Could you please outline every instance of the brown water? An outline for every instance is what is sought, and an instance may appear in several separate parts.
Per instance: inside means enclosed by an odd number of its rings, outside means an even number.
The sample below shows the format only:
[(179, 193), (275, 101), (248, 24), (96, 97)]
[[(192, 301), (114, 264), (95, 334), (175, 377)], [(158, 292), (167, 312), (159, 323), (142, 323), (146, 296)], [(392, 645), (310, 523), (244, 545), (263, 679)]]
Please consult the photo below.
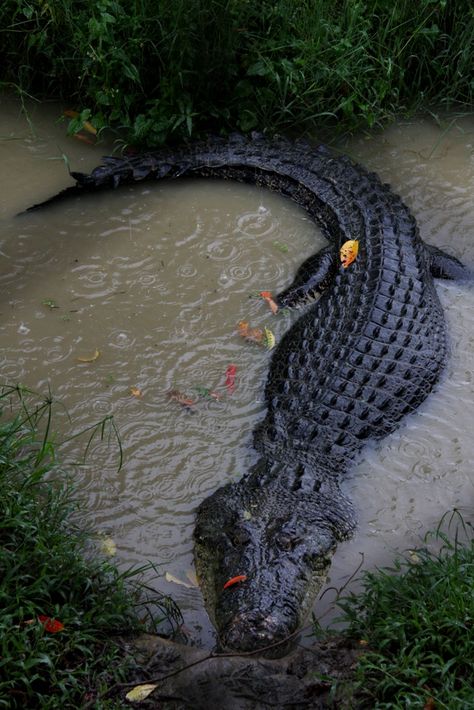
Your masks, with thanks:
[[(83, 445), (73, 441), (63, 453), (87, 503), (91, 522), (115, 541), (119, 564), (139, 564), (151, 559), (159, 568), (159, 588), (172, 594), (182, 607), (187, 625), (206, 643), (212, 633), (198, 591), (164, 581), (166, 571), (182, 579), (192, 567), (193, 516), (196, 505), (222, 483), (239, 478), (252, 462), (251, 431), (263, 410), (262, 395), (270, 353), (241, 340), (234, 330), (239, 319), (272, 329), (278, 341), (292, 319), (273, 315), (254, 294), (264, 288), (276, 292), (290, 282), (298, 264), (325, 243), (316, 227), (298, 207), (272, 193), (239, 184), (186, 180), (163, 184), (148, 183), (67, 202), (17, 218), (15, 213), (71, 184), (61, 155), (67, 155), (73, 170), (90, 170), (113, 145), (89, 146), (64, 135), (64, 125), (56, 123), (58, 106), (36, 106), (26, 120), (17, 103), (3, 98), (0, 105), (1, 188), (0, 281), (2, 285), (0, 380), (20, 382), (43, 392), (50, 390), (67, 409), (75, 432), (113, 413), (124, 451), (124, 466), (117, 472), (118, 451), (113, 442), (95, 443), (85, 464), (79, 464)], [(447, 317), (453, 349), (444, 380), (420, 410), (384, 441), (367, 449), (346, 486), (360, 515), (357, 537), (337, 549), (328, 586), (342, 586), (357, 567), (363, 553), (365, 569), (391, 562), (394, 552), (410, 548), (454, 505), (470, 517), (474, 495), (473, 391), (474, 291), (465, 286), (441, 282), (438, 288)], [(399, 124), (381, 133), (356, 138), (343, 149), (379, 174), (401, 194), (417, 216), (423, 239), (446, 249), (474, 267), (473, 147), (474, 119), (449, 119), (440, 126), (429, 120)], [(174, 388), (195, 400), (202, 386), (220, 395), (185, 407), (167, 396)], [(229, 394), (225, 385), (226, 368), (232, 363), (237, 367), (235, 392)], [(316, 613), (330, 619), (331, 591), (316, 606)], [(58, 407), (56, 429), (71, 432), (66, 414)]]

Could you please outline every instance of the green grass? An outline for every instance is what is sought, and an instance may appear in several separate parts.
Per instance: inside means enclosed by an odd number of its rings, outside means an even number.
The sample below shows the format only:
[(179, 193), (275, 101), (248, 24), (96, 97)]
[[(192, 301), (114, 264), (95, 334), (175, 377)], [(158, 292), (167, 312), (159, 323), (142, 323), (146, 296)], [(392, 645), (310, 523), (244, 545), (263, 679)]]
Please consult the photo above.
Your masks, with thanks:
[[(88, 702), (95, 708), (114, 707), (113, 701), (95, 703), (96, 696), (125, 675), (134, 662), (126, 658), (117, 640), (119, 635), (135, 634), (146, 629), (154, 629), (161, 618), (179, 618), (179, 611), (159, 593), (145, 606), (141, 576), (145, 569), (121, 573), (114, 565), (104, 560), (94, 548), (92, 535), (71, 522), (77, 518), (78, 506), (64, 476), (55, 464), (55, 451), (50, 434), (52, 403), (50, 397), (42, 402), (20, 387), (5, 387), (0, 394), (1, 415), (0, 422), (0, 708), (77, 708)], [(45, 615), (64, 624), (63, 631), (52, 633), (37, 619)], [(138, 610), (154, 608), (154, 615), (145, 626)]]
[(454, 515), (450, 522), (460, 522), (459, 529), (470, 538), (461, 545), (455, 534), (453, 541), (439, 530), (431, 537), (431, 544), (395, 564), (393, 568), (367, 573), (364, 579), (364, 591), (339, 602), (344, 612), (343, 620), (350, 625), (346, 633), (357, 641), (367, 645), (357, 667), (355, 683), (352, 689), (358, 699), (354, 706), (373, 709), (386, 708), (403, 710), (407, 708), (463, 710), (474, 707), (474, 542), (471, 526), (465, 524), (459, 515)]
[(71, 130), (75, 130), (88, 119), (98, 127), (113, 127), (127, 141), (141, 147), (208, 131), (251, 130), (283, 131), (350, 130), (382, 124), (397, 114), (408, 114), (427, 106), (451, 108), (456, 104), (472, 109), (474, 85), (472, 70), (474, 62), (474, 8), (470, 0), (276, 0), (94, 0), (3, 0), (0, 10), (0, 81), (41, 97), (63, 97), (69, 108), (80, 111), (80, 118), (72, 121)]

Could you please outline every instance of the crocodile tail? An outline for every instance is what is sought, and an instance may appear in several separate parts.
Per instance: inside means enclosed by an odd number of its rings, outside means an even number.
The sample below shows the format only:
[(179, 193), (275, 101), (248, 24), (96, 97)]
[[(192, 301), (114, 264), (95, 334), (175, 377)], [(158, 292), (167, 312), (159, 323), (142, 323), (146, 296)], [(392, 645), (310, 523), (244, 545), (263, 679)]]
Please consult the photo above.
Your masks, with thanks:
[(18, 216), (28, 213), (64, 200), (64, 199), (72, 197), (77, 196), (84, 193), (84, 189), (79, 185), (77, 184), (64, 189), (55, 195), (49, 198), (42, 202), (34, 204), (18, 214)]
[[(94, 189), (109, 187), (115, 188), (122, 184), (155, 179), (161, 179), (168, 176), (177, 177), (177, 167), (166, 161), (166, 157), (150, 153), (133, 157), (125, 157), (105, 156), (101, 165), (97, 167), (89, 174), (78, 172), (70, 172), (71, 176), (75, 179), (78, 186)], [(184, 166), (180, 166), (182, 172)]]

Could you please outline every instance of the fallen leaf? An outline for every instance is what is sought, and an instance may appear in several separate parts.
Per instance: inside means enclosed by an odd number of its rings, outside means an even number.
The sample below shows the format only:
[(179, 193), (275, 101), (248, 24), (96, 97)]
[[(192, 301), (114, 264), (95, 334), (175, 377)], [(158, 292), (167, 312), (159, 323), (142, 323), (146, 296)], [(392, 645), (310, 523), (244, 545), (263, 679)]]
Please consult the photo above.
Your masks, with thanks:
[(262, 329), (258, 328), (253, 328), (249, 326), (248, 322), (244, 321), (240, 321), (237, 326), (238, 331), (239, 335), (247, 340), (261, 344), (264, 337), (264, 333)]
[(226, 369), (226, 374), (225, 385), (229, 394), (233, 393), (235, 389), (235, 376), (237, 371), (237, 367), (233, 364), (229, 364)]
[(238, 575), (230, 579), (224, 584), (223, 589), (226, 589), (236, 584), (244, 581), (247, 580), (247, 575)]
[(52, 633), (56, 633), (62, 631), (64, 628), (64, 624), (56, 619), (47, 616), (41, 615), (37, 617), (39, 621), (43, 624), (45, 631)]
[(358, 254), (359, 243), (358, 240), (348, 240), (341, 246), (340, 251), (340, 260), (342, 264), (343, 268), (347, 268), (356, 258)]
[(188, 579), (194, 588), (195, 587), (199, 587), (199, 584), (197, 576), (194, 570), (187, 570), (185, 574)]
[(169, 400), (177, 402), (183, 406), (190, 407), (197, 403), (199, 401), (196, 399), (192, 399), (185, 394), (176, 389), (172, 389), (167, 392), (167, 396)]
[(143, 395), (142, 391), (139, 388), (135, 387), (131, 387), (130, 390), (131, 395), (138, 398), (142, 397)]
[(87, 120), (83, 122), (83, 128), (88, 132), (94, 135), (97, 135), (97, 129)]
[(113, 539), (108, 536), (104, 536), (101, 540), (100, 544), (100, 548), (103, 553), (109, 556), (114, 556), (117, 550), (116, 545)]
[(140, 702), (148, 697), (153, 691), (157, 686), (157, 684), (142, 684), (135, 687), (126, 694), (125, 698), (132, 702)]
[(270, 350), (271, 349), (275, 346), (275, 337), (273, 333), (266, 327), (264, 327), (264, 343), (266, 348)]
[(287, 245), (278, 241), (274, 241), (273, 244), (280, 252), (284, 253), (288, 253), (289, 249)]
[(83, 142), (89, 145), (95, 145), (94, 141), (93, 141), (86, 136), (80, 133), (74, 133), (73, 136), (74, 138)]
[(261, 293), (260, 291), (260, 296), (266, 301), (274, 315), (278, 312), (278, 306), (276, 302), (274, 300), (270, 291), (263, 291)]
[(167, 582), (171, 582), (178, 585), (183, 586), (189, 589), (189, 588), (193, 588), (195, 586), (194, 584), (190, 584), (176, 577), (170, 573), (166, 571), (165, 578)]
[(245, 321), (240, 321), (237, 326), (239, 335), (249, 341), (254, 342), (267, 348), (268, 349), (272, 349), (275, 345), (275, 338), (273, 333), (266, 327), (262, 328), (253, 328)]
[(93, 362), (98, 359), (100, 355), (100, 351), (96, 349), (92, 355), (90, 356), (81, 356), (77, 357), (77, 360), (82, 363), (89, 363)]
[(359, 646), (365, 647), (368, 646), (368, 641), (365, 639), (360, 639), (358, 642)]

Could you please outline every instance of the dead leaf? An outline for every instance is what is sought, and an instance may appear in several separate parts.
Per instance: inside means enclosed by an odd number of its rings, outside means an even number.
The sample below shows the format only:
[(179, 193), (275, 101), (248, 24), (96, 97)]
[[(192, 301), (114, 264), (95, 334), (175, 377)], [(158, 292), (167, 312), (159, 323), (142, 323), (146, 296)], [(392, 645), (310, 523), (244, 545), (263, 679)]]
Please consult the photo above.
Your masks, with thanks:
[(186, 576), (194, 588), (195, 587), (199, 587), (199, 584), (197, 576), (195, 572), (195, 571), (191, 569), (186, 571)]
[(434, 698), (430, 696), (431, 697), (428, 697), (423, 708), (423, 710), (434, 710), (435, 706), (435, 702)]
[(63, 623), (53, 618), (43, 615), (37, 617), (39, 621), (43, 624), (45, 631), (52, 633), (57, 633), (61, 631), (65, 628)]
[(249, 326), (248, 322), (244, 321), (240, 321), (237, 326), (237, 328), (239, 335), (249, 341), (254, 342), (271, 350), (275, 345), (275, 335), (266, 327), (262, 328), (253, 328)]
[(94, 135), (97, 135), (97, 129), (87, 120), (83, 122), (83, 128), (88, 132)]
[(194, 587), (195, 585), (187, 583), (187, 582), (176, 577), (170, 573), (166, 571), (165, 578), (167, 582), (171, 582), (178, 585), (183, 586), (189, 589)]
[(94, 141), (93, 141), (86, 136), (80, 133), (74, 133), (73, 136), (74, 138), (83, 142), (89, 145), (95, 145)]
[(238, 575), (234, 577), (233, 577), (226, 582), (223, 586), (224, 590), (236, 584), (243, 582), (247, 580), (247, 575)]
[(276, 302), (274, 300), (270, 291), (262, 291), (259, 295), (266, 301), (274, 315), (278, 312), (278, 306)]
[(167, 392), (167, 396), (169, 400), (177, 402), (183, 406), (190, 407), (197, 403), (199, 399), (193, 399), (189, 397), (184, 393), (176, 389), (172, 389)]
[(264, 342), (266, 348), (270, 350), (271, 349), (275, 346), (275, 337), (273, 333), (266, 327), (264, 327), (264, 337), (263, 344)]
[(126, 694), (125, 698), (132, 702), (140, 702), (148, 697), (153, 691), (157, 686), (157, 684), (142, 684), (135, 687)]
[(238, 331), (239, 335), (247, 340), (261, 344), (263, 340), (264, 336), (263, 330), (259, 328), (254, 328), (250, 327), (248, 322), (244, 321), (240, 321), (237, 326)]
[(100, 355), (100, 351), (96, 349), (92, 355), (90, 356), (81, 356), (77, 357), (77, 360), (82, 363), (89, 363), (93, 362), (98, 359)]
[(143, 395), (142, 391), (137, 387), (131, 387), (130, 390), (131, 395), (138, 398), (142, 397)]
[(104, 536), (101, 540), (100, 544), (100, 548), (103, 553), (109, 556), (114, 556), (117, 550), (116, 545), (113, 539), (109, 536)]
[(343, 268), (347, 268), (356, 258), (358, 254), (359, 244), (358, 240), (348, 240), (341, 246), (340, 251), (340, 260), (342, 264)]
[(235, 378), (237, 370), (237, 366), (231, 363), (227, 366), (226, 370), (226, 374), (225, 385), (227, 390), (230, 395), (232, 395), (235, 389)]

